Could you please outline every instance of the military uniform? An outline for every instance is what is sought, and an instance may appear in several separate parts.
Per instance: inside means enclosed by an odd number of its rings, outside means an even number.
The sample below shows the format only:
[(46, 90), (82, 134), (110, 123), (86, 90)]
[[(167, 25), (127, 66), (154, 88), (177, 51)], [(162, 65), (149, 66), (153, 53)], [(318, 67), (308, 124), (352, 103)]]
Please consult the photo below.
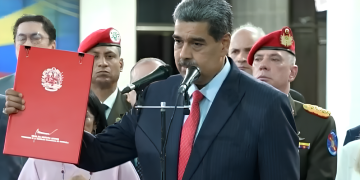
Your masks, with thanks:
[(117, 93), (116, 99), (111, 110), (109, 115), (107, 119), (108, 124), (111, 125), (117, 122), (121, 122), (122, 117), (131, 109), (131, 105), (127, 100), (127, 96), (123, 94), (118, 90), (118, 95)]
[[(99, 46), (111, 46), (120, 47), (121, 41), (120, 33), (115, 29), (113, 28), (108, 28), (106, 29), (100, 29), (92, 33), (83, 40), (80, 44), (78, 50), (78, 52), (86, 53), (87, 52), (93, 48)], [(108, 125), (111, 125), (121, 120), (121, 119), (125, 114), (125, 113), (131, 109), (131, 104), (127, 102), (127, 96), (122, 94), (121, 94), (119, 90), (117, 90), (117, 95), (115, 100), (112, 106), (109, 116), (107, 117), (107, 121)], [(107, 109), (105, 106), (105, 110)]]
[[(333, 118), (328, 111), (319, 107), (294, 100), (288, 92), (289, 101), (292, 107), (293, 114), (298, 132), (299, 140), (300, 170), (300, 180), (334, 180), (336, 176), (337, 164), (337, 155), (338, 139), (337, 139), (335, 123)], [(255, 55), (257, 51), (262, 50), (284, 51), (295, 57), (295, 43), (291, 29), (288, 27), (284, 27), (280, 30), (274, 31), (259, 39), (253, 46), (250, 51), (247, 59), (249, 64), (253, 65)], [(265, 70), (269, 71), (271, 70), (267, 69)]]
[[(91, 49), (98, 46), (111, 46), (120, 47), (121, 41), (120, 33), (115, 29), (113, 28), (109, 28), (105, 29), (100, 29), (92, 33), (83, 40), (80, 44), (78, 51), (79, 52), (85, 53)], [(121, 122), (122, 117), (131, 109), (131, 105), (127, 100), (127, 95), (123, 95), (119, 90), (116, 91), (118, 91), (114, 102), (111, 108), (111, 110), (107, 118), (107, 124), (109, 125), (113, 125), (114, 123)], [(132, 162), (136, 169), (140, 177), (142, 176), (141, 172), (139, 172), (138, 168), (140, 167), (132, 161)], [(103, 104), (105, 109), (106, 114), (106, 110), (110, 107), (105, 104)]]
[(295, 121), (298, 132), (299, 140), (300, 168), (300, 180), (334, 180), (336, 175), (337, 163), (337, 152), (338, 142), (336, 134), (336, 130), (335, 121), (328, 111), (313, 105), (305, 104), (295, 100), (289, 95), (289, 100), (292, 108)]

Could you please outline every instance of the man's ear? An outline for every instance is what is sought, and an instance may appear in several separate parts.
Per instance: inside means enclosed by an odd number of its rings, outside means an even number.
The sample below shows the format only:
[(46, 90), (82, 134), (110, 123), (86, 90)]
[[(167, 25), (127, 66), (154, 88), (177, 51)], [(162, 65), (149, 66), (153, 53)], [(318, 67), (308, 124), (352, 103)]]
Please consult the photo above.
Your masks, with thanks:
[(51, 49), (56, 49), (56, 40), (54, 40), (50, 45)]
[(298, 66), (296, 65), (292, 65), (291, 69), (289, 70), (291, 71), (289, 77), (289, 82), (293, 82), (295, 79), (297, 75), (298, 71)]
[(228, 55), (229, 49), (231, 39), (231, 35), (232, 34), (228, 33), (224, 35), (220, 41), (221, 41), (222, 49), (221, 48), (222, 54), (222, 56), (224, 56)]
[(119, 62), (120, 64), (120, 72), (122, 72), (124, 65), (123, 57), (122, 59), (121, 57)]

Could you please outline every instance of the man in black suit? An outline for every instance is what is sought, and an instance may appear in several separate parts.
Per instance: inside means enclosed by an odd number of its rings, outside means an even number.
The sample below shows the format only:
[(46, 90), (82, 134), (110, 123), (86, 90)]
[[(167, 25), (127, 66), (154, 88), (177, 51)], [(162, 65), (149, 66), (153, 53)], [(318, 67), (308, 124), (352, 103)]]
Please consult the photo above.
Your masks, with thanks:
[[(0, 148), (1, 152), (0, 156), (0, 173), (1, 177), (0, 179), (9, 180), (16, 180), (18, 177), (23, 166), (25, 159), (20, 157), (15, 156), (5, 155), (2, 152), (3, 152), (5, 139), (6, 132), (8, 120), (8, 116), (6, 114), (0, 113)], [(1, 95), (0, 96), (0, 108), (3, 109), (5, 105), (5, 96)]]
[[(50, 20), (45, 17), (41, 15), (24, 15), (15, 22), (13, 29), (13, 35), (14, 43), (16, 51), (16, 56), (18, 56), (20, 45), (24, 45), (29, 46), (45, 48), (54, 49), (56, 48), (56, 30), (54, 26)], [(21, 170), (27, 159), (28, 158), (22, 157), (18, 157), (6, 155), (2, 154), (6, 131), (7, 127), (8, 117), (6, 114), (2, 113), (0, 115), (0, 151), (1, 149), (0, 158), (0, 171), (1, 179), (6, 180), (16, 180)], [(5, 94), (5, 90), (13, 87), (15, 78), (14, 74), (1, 78), (0, 79), (0, 94)], [(0, 110), (3, 110), (5, 104), (5, 100), (4, 96), (0, 96)]]
[[(166, 179), (203, 180), (233, 179), (260, 180), (299, 180), (299, 170), (298, 139), (289, 101), (285, 95), (272, 87), (249, 76), (238, 70), (232, 59), (226, 56), (229, 48), (232, 25), (232, 17), (231, 6), (224, 0), (183, 0), (176, 8), (174, 14), (175, 28), (173, 37), (175, 41), (174, 48), (174, 55), (177, 68), (181, 75), (172, 76), (166, 80), (153, 83), (146, 88), (143, 93), (143, 106), (157, 106), (164, 101), (168, 106), (183, 105), (184, 94), (179, 94), (178, 89), (188, 67), (194, 65), (199, 67), (202, 75), (191, 85), (186, 93), (190, 96), (191, 110), (187, 116), (182, 109), (176, 109), (171, 127), (170, 122), (173, 113), (173, 109), (166, 109), (166, 123), (169, 134), (166, 149)], [(159, 109), (143, 109), (139, 112), (124, 116), (121, 122), (110, 126), (102, 133), (96, 136), (84, 132), (80, 160), (78, 166), (92, 172), (110, 168), (137, 157), (141, 160), (144, 179), (151, 180), (161, 179), (160, 172), (161, 121)], [(21, 98), (15, 98), (18, 93), (13, 93), (12, 97), (17, 101), (12, 103), (12, 108), (22, 106)], [(9, 113), (14, 113), (8, 105), (5, 111)]]

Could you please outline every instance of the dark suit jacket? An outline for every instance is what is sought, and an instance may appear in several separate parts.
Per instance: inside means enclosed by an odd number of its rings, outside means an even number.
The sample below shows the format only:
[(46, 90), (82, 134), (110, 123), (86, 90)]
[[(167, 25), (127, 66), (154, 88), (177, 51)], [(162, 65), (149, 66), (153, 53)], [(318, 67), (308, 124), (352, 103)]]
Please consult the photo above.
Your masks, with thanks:
[(5, 94), (5, 91), (10, 88), (13, 88), (15, 77), (14, 75), (10, 75), (2, 78), (0, 78), (0, 94)]
[[(230, 58), (231, 70), (221, 86), (210, 108), (196, 140), (183, 177), (184, 180), (217, 180), (222, 179), (230, 180), (234, 179), (251, 180), (299, 180), (299, 168), (298, 139), (289, 101), (286, 95), (266, 84), (256, 80), (240, 71), (239, 71)], [(143, 175), (145, 180), (160, 180), (160, 160), (159, 155), (161, 143), (160, 109), (143, 109), (138, 115), (134, 114), (125, 115), (121, 122), (108, 127), (103, 133), (97, 135), (96, 138), (88, 133), (84, 132), (82, 148), (78, 166), (89, 171), (98, 171), (116, 166), (132, 159), (138, 156), (141, 162)], [(144, 92), (144, 105), (158, 106), (162, 102), (166, 102), (166, 105), (173, 106), (176, 101), (178, 87), (183, 78), (178, 74), (165, 80), (151, 84)], [(167, 145), (166, 174), (168, 180), (176, 180), (177, 176), (180, 135), (184, 117), (183, 110), (177, 109), (171, 126)], [(167, 108), (166, 113), (167, 127), (169, 123), (173, 110)], [(180, 106), (183, 98), (180, 97)]]
[(110, 113), (107, 120), (109, 126), (115, 123), (116, 122), (120, 121), (127, 111), (128, 112), (131, 108), (131, 104), (127, 102), (127, 96), (122, 94), (121, 93), (118, 89), (118, 93), (117, 96)]
[(1, 95), (0, 96), (0, 107), (1, 111), (0, 116), (0, 148), (1, 152), (0, 155), (0, 179), (3, 180), (17, 180), (23, 165), (22, 158), (14, 156), (4, 155), (3, 152), (5, 138), (8, 120), (8, 116), (2, 113), (5, 103), (5, 96)]
[(293, 100), (289, 94), (290, 105), (291, 104), (294, 110), (294, 114), (296, 126), (298, 131), (300, 132), (299, 137), (304, 139), (299, 142), (306, 143), (310, 143), (310, 148), (308, 149), (299, 147), (300, 161), (300, 180), (334, 180), (336, 175), (337, 167), (337, 155), (331, 155), (328, 149), (327, 144), (328, 135), (333, 131), (336, 133), (336, 125), (332, 115), (325, 119), (319, 117), (306, 111), (303, 107), (303, 103), (298, 101)]
[(350, 142), (356, 140), (360, 138), (360, 125), (358, 126), (357, 126), (353, 128), (348, 130), (346, 136), (344, 143), (344, 146)]

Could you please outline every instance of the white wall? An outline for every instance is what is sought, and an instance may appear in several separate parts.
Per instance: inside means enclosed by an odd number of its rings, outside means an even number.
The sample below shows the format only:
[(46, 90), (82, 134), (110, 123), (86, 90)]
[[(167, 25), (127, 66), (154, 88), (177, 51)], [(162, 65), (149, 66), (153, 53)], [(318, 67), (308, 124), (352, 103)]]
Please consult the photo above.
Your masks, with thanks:
[(116, 29), (120, 32), (121, 38), (121, 42), (122, 54), (121, 56), (124, 60), (124, 68), (121, 74), (118, 83), (118, 87), (122, 88), (129, 84), (130, 78), (130, 70), (136, 61), (136, 0), (80, 0), (80, 42), (84, 39), (91, 33), (96, 30), (105, 28), (112, 27)]
[(248, 22), (252, 23), (253, 25), (261, 27), (265, 32), (265, 33), (269, 33), (276, 30), (289, 25), (289, 0), (232, 0), (231, 5), (234, 7), (232, 8), (234, 16), (234, 29)]
[(336, 121), (339, 143), (339, 147), (341, 148), (346, 134), (346, 130), (355, 126), (360, 125), (360, 118), (359, 114), (360, 110), (360, 59), (358, 54), (360, 45), (359, 47), (358, 43), (360, 40), (360, 23), (359, 19), (360, 15), (360, 0), (334, 0), (328, 2), (327, 23), (327, 105), (327, 109), (331, 111)]

